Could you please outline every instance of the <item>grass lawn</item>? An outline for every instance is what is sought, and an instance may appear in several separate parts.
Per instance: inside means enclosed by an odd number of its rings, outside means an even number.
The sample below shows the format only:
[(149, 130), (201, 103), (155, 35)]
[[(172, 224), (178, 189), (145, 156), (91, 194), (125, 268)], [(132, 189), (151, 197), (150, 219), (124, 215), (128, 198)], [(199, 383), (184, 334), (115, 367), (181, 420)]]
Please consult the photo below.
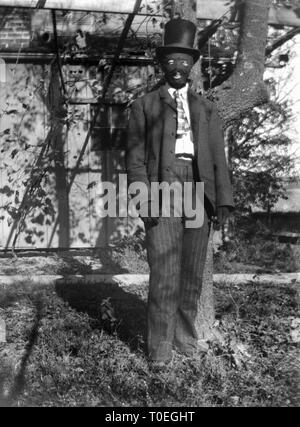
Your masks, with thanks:
[(130, 293), (117, 286), (99, 286), (66, 285), (48, 289), (0, 288), (0, 316), (7, 322), (7, 344), (0, 344), (0, 406), (182, 406), (195, 407), (235, 406), (258, 407), (295, 406), (299, 404), (299, 354), (297, 346), (297, 333), (293, 328), (299, 315), (296, 289), (290, 286), (274, 287), (251, 285), (243, 287), (224, 285), (216, 288), (216, 301), (219, 326), (227, 342), (222, 346), (218, 344), (211, 345), (208, 355), (201, 360), (184, 358), (176, 355), (170, 368), (157, 372), (149, 367), (143, 352), (146, 323), (146, 286), (141, 286)]

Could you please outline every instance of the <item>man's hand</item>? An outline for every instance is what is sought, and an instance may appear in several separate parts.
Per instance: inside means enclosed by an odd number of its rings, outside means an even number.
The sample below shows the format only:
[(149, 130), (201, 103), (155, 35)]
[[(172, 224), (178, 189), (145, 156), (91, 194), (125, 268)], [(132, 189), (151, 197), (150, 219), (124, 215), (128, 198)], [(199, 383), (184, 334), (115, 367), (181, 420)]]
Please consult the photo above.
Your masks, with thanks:
[(215, 221), (216, 229), (217, 230), (219, 230), (225, 225), (231, 214), (231, 210), (230, 207), (226, 206), (219, 206), (217, 210), (217, 216)]
[[(156, 217), (151, 217), (151, 202), (149, 201), (148, 205), (144, 206), (141, 212), (140, 216), (144, 223), (146, 229), (149, 229), (158, 225), (159, 223), (159, 219)], [(146, 210), (144, 209), (147, 208)]]
[(145, 229), (149, 229), (158, 225), (159, 223), (159, 222), (158, 218), (154, 218), (148, 217), (150, 218), (142, 218), (143, 221), (145, 226)]

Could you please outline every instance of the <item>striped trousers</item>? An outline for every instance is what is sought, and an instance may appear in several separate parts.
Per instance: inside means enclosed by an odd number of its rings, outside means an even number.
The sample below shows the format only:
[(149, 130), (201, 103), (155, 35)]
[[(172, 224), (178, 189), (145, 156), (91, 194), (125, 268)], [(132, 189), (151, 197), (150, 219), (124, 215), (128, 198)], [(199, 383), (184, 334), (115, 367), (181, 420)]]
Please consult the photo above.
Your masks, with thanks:
[[(197, 314), (198, 302), (201, 293), (203, 273), (205, 264), (210, 230), (210, 224), (206, 211), (204, 223), (201, 228), (194, 229), (186, 227), (186, 218), (184, 212), (181, 218), (172, 217), (166, 218), (159, 218), (159, 224), (146, 230), (146, 239), (149, 265), (150, 269), (150, 285), (148, 303), (148, 335), (147, 340), (149, 356), (152, 361), (167, 362), (172, 359), (172, 351), (175, 346), (179, 352), (190, 355), (197, 349), (198, 336), (195, 327), (195, 322)], [(182, 160), (175, 160), (170, 184), (175, 181), (188, 182), (195, 182), (192, 163)]]

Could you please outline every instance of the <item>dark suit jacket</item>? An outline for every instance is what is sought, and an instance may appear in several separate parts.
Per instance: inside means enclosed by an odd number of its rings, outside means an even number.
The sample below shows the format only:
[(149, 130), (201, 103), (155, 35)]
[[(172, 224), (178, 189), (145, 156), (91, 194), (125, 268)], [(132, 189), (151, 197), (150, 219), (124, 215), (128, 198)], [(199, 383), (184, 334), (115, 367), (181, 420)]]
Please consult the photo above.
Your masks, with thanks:
[[(129, 183), (143, 182), (149, 186), (151, 182), (158, 182), (167, 181), (175, 158), (175, 149), (177, 126), (177, 113), (176, 104), (165, 85), (133, 102), (128, 132), (126, 163)], [(218, 206), (225, 206), (234, 207), (232, 192), (225, 153), (222, 124), (215, 105), (189, 89), (188, 96), (191, 118), (191, 124), (194, 138), (196, 157), (196, 163), (200, 179), (205, 185), (205, 194), (214, 212)]]

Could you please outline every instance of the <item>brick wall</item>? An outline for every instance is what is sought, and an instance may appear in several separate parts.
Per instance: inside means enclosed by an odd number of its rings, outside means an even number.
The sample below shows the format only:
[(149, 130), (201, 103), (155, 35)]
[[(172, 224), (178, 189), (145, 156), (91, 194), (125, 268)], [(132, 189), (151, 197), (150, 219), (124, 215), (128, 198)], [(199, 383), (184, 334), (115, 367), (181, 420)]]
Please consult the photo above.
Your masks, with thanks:
[[(6, 8), (0, 7), (0, 52), (17, 52), (21, 49), (24, 52), (45, 52), (53, 50), (53, 44), (46, 42), (42, 37), (44, 33), (48, 33), (51, 41), (53, 33), (53, 24), (50, 10), (18, 9)], [(89, 36), (87, 41), (90, 48), (101, 49), (100, 43), (109, 50), (108, 42), (112, 42), (114, 48), (123, 29), (124, 22), (124, 18), (117, 14), (109, 16), (109, 19), (103, 21), (103, 14), (99, 13), (69, 12), (67, 14), (57, 11), (57, 28), (59, 40), (59, 45), (65, 46), (66, 42), (74, 41), (76, 40), (78, 29)], [(139, 28), (139, 36), (142, 39), (148, 36), (152, 33), (158, 35), (161, 31), (160, 22), (155, 20), (145, 22), (145, 16), (137, 16), (134, 21), (133, 28)], [(136, 48), (136, 38), (131, 34), (132, 43), (128, 37), (128, 46), (134, 45)]]
[(17, 51), (21, 48), (27, 48), (30, 46), (31, 36), (31, 15), (30, 11), (23, 10), (7, 9), (1, 9), (0, 26), (0, 51)]

